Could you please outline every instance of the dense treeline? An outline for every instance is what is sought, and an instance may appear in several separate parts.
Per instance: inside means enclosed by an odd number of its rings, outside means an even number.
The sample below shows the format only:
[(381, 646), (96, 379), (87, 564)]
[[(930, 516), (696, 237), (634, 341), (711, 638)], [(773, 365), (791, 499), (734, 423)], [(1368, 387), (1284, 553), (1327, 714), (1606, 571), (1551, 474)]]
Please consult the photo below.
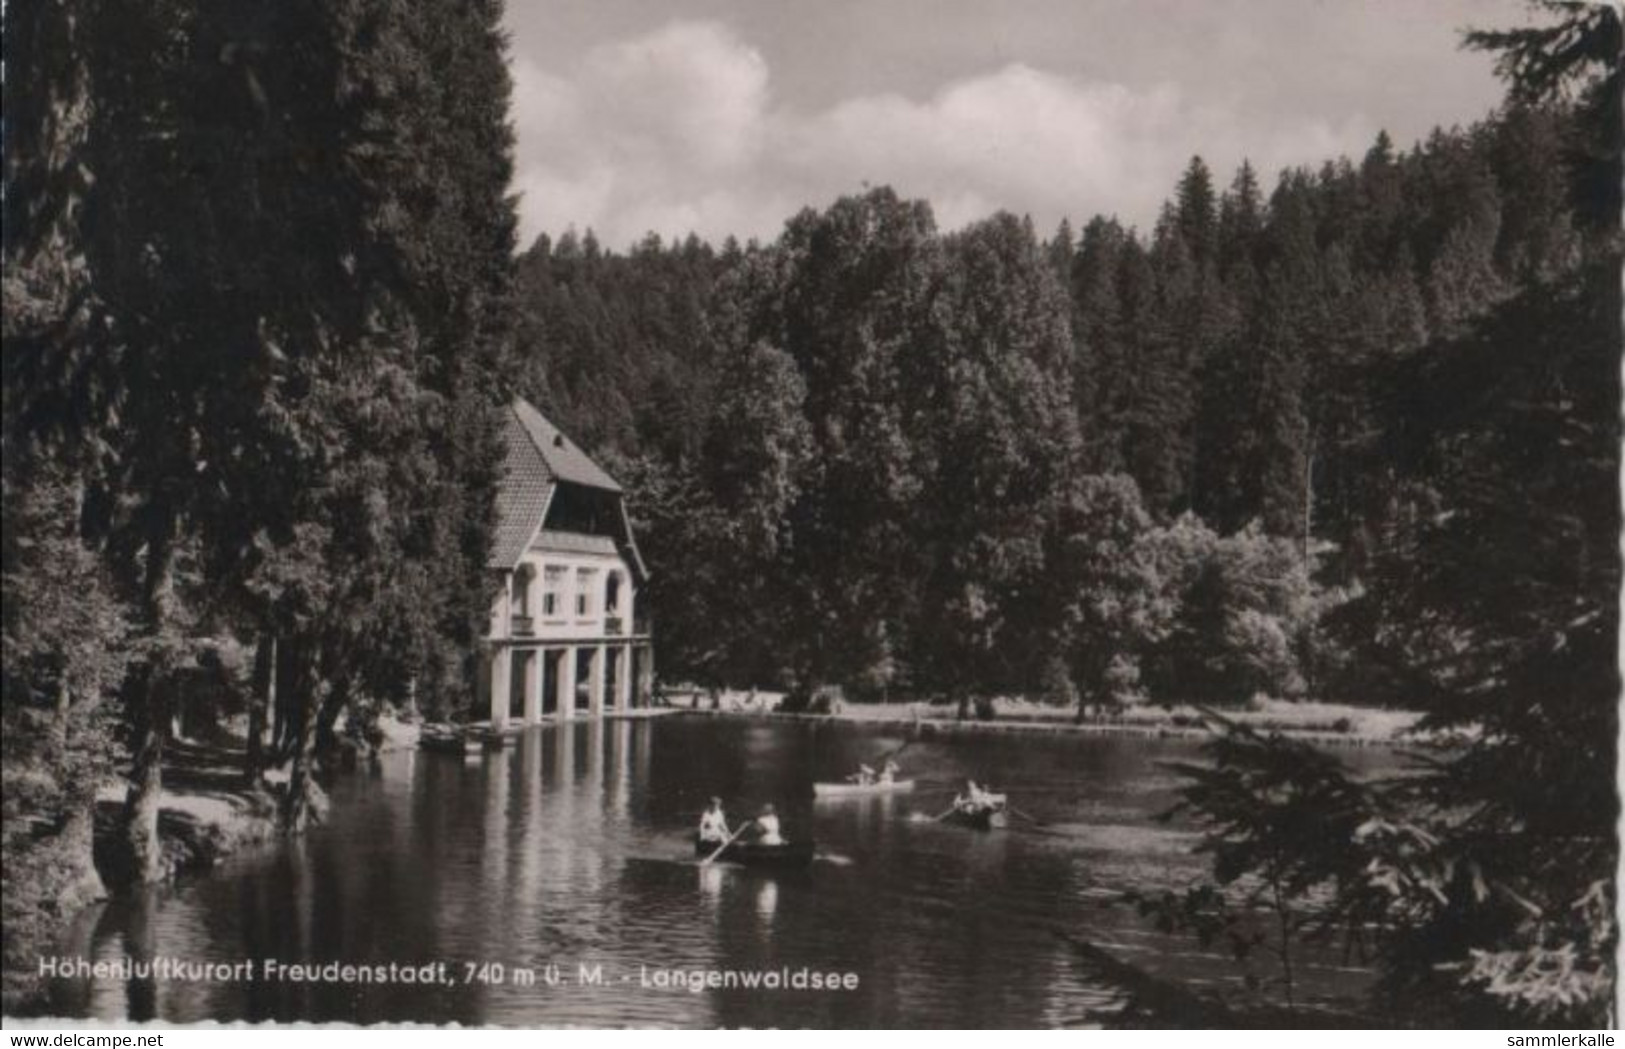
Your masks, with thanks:
[[(274, 798), (286, 828), (297, 831), (318, 811), (317, 752), (366, 702), (412, 696), (444, 708), (466, 702), (465, 666), (487, 605), (485, 570), (500, 458), (492, 412), (505, 396), (514, 221), (499, 3), (373, 1), (205, 4), (39, 0), (6, 8), (4, 862), (7, 981), (30, 970), (38, 935), (99, 888), (90, 827), (95, 795), (116, 771), (128, 775), (127, 801), (101, 871), (143, 882), (167, 873), (157, 825), (166, 746), (178, 716), (208, 725), (228, 714), (247, 720), (246, 787), (267, 792), (265, 772), (282, 767)], [(182, 711), (188, 696), (209, 709)]]
[(1090, 702), (1136, 699), (1238, 701), (1258, 691), (1388, 703), (1408, 696), (1351, 669), (1347, 646), (1321, 629), (1324, 612), (1364, 590), (1421, 511), (1423, 494), (1396, 492), (1385, 444), (1413, 407), (1386, 394), (1388, 376), (1525, 292), (1571, 280), (1595, 245), (1575, 221), (1564, 160), (1576, 135), (1572, 114), (1560, 105), (1518, 104), (1467, 130), (1438, 131), (1406, 152), (1382, 134), (1362, 158), (1282, 172), (1269, 193), (1245, 164), (1222, 190), (1202, 160), (1194, 159), (1148, 235), (1105, 216), (1041, 241), (1025, 221), (1001, 215), (952, 234), (937, 230), (928, 206), (879, 189), (794, 218), (772, 245), (642, 244), (626, 256), (605, 252), (590, 234), (540, 241), (520, 259), (526, 390), (599, 449), (624, 460), (652, 562), (665, 668), (705, 680), (783, 683), (803, 693), (827, 683), (864, 695), (1019, 690)]
[[(1214, 861), (1209, 879), (1139, 903), (1160, 925), (1227, 942), (1251, 973), (1259, 1001), (1212, 1003), (1239, 1023), (1296, 1009), (1293, 959), (1302, 938), (1332, 939), (1379, 970), (1373, 1002), (1390, 1022), (1487, 1027), (1609, 1023), (1614, 999), (1618, 696), (1621, 83), (1625, 46), (1616, 8), (1552, 2), (1543, 26), (1469, 34), (1468, 44), (1498, 53), (1510, 100), (1494, 117), (1400, 151), (1382, 135), (1361, 158), (1281, 173), (1269, 193), (1247, 165), (1224, 188), (1194, 159), (1148, 235), (1105, 216), (1041, 241), (1025, 222), (1005, 215), (944, 235), (925, 206), (880, 189), (796, 216), (771, 245), (642, 247), (630, 258), (540, 244), (525, 256), (529, 390), (617, 459), (642, 521), (666, 672), (719, 682), (780, 682), (799, 700), (831, 682), (861, 695), (958, 695), (1018, 689), (1075, 704), (1310, 696), (1419, 708), (1444, 750), (1396, 778), (1361, 778), (1311, 746), (1219, 721), (1204, 764), (1184, 766), (1183, 805)], [(687, 406), (627, 419), (603, 363), (632, 359), (582, 349), (654, 330), (693, 340), (661, 351), (693, 362), (666, 391)]]

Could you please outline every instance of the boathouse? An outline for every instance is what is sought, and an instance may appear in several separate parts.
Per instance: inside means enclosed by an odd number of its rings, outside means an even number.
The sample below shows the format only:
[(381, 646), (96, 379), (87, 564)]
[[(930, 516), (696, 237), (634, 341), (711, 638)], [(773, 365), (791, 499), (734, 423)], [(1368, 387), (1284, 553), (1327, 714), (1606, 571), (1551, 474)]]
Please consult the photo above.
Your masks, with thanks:
[(593, 717), (648, 705), (654, 667), (649, 630), (636, 604), (647, 577), (625, 510), (622, 487), (525, 399), (517, 399), (504, 411), (505, 476), (498, 495), (498, 527), (489, 565), (496, 585), (480, 664), (480, 692), (488, 701), (491, 727), (575, 717)]

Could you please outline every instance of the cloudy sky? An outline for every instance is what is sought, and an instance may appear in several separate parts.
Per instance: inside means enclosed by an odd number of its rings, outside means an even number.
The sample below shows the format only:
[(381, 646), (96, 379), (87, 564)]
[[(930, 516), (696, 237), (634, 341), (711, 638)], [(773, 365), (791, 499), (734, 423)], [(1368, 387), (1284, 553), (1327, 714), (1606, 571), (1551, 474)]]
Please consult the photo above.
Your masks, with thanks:
[(638, 0), (509, 0), (522, 243), (543, 232), (593, 228), (607, 247), (624, 248), (646, 233), (772, 239), (795, 211), (880, 183), (931, 201), (940, 225), (950, 229), (1002, 208), (1031, 215), (1041, 230), (1105, 212), (1146, 227), (1192, 154), (1202, 154), (1224, 183), (1245, 156), (1272, 182), (1281, 167), (1362, 152), (1381, 128), (1406, 146), (1434, 127), (1477, 120), (1501, 97), (1487, 56), (1458, 49), (1460, 28), (1525, 22), (1521, 0)]

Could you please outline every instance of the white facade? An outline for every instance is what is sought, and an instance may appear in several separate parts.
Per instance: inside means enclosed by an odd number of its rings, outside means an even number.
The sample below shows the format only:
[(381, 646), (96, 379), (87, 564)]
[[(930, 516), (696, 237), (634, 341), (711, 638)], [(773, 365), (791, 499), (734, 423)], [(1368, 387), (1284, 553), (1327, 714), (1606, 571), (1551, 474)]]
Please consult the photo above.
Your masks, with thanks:
[(564, 641), (624, 637), (634, 634), (636, 597), (633, 572), (608, 538), (543, 532), (525, 553), (513, 572), (506, 573), (505, 588), (493, 598), (489, 635), (491, 639)]
[(517, 722), (528, 724), (579, 717), (600, 717), (647, 704), (654, 674), (649, 634), (637, 618), (636, 574), (609, 537), (542, 531), (503, 580), (492, 601), (484, 674), (492, 728), (501, 729)]

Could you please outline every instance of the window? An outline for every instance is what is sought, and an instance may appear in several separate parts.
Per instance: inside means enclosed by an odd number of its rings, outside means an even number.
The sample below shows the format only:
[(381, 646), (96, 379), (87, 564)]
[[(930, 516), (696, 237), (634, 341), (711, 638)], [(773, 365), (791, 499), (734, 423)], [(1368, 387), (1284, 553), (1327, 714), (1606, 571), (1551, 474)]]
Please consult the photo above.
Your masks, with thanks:
[(581, 569), (577, 571), (576, 608), (576, 614), (578, 618), (587, 618), (593, 614), (593, 594), (596, 571), (591, 569)]
[(613, 615), (620, 611), (620, 602), (621, 577), (619, 572), (612, 572), (607, 576), (605, 595), (605, 608), (606, 614)]
[(542, 597), (542, 615), (547, 618), (556, 618), (562, 615), (563, 597), (562, 593), (566, 577), (566, 568), (555, 566), (549, 566), (544, 569), (544, 581)]
[(530, 613), (530, 591), (535, 572), (533, 566), (527, 563), (519, 565), (514, 574), (512, 598), (514, 614), (527, 617)]

